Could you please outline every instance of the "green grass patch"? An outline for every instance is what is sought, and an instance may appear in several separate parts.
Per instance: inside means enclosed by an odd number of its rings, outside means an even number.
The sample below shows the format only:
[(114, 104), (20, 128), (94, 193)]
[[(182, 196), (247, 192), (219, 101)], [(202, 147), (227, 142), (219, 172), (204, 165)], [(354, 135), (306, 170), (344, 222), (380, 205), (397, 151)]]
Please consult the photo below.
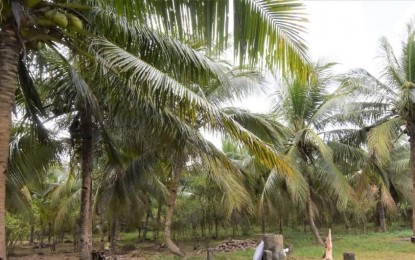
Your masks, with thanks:
[[(383, 233), (373, 232), (362, 234), (351, 234), (340, 230), (332, 229), (333, 255), (334, 259), (343, 259), (343, 252), (351, 252), (355, 253), (356, 259), (363, 260), (388, 260), (392, 259), (407, 260), (415, 260), (415, 245), (410, 242), (411, 230), (402, 230)], [(321, 259), (323, 254), (323, 247), (316, 244), (311, 234), (298, 231), (287, 230), (284, 236), (284, 244), (293, 244), (294, 248), (294, 253), (287, 259), (298, 260), (302, 260)], [(248, 259), (252, 259), (254, 250), (248, 250), (215, 254), (215, 260), (225, 260)], [(181, 247), (189, 249), (188, 256), (181, 259), (198, 260), (206, 259), (205, 252), (194, 253), (186, 243), (182, 241)], [(169, 260), (180, 259), (171, 255), (158, 253), (157, 255), (152, 256), (148, 259), (164, 259)], [(328, 233), (324, 229), (322, 234)], [(254, 235), (254, 239), (258, 237)], [(215, 242), (220, 244), (220, 241)]]

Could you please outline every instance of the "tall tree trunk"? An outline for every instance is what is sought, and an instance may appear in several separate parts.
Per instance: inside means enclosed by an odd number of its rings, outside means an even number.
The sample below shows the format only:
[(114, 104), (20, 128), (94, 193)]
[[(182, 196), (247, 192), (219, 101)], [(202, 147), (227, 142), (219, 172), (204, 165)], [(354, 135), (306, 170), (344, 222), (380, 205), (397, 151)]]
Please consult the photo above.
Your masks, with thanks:
[(98, 215), (99, 221), (99, 228), (100, 246), (100, 250), (104, 250), (105, 246), (105, 240), (104, 223), (103, 211), (103, 207), (102, 203), (100, 203)]
[(199, 199), (200, 204), (201, 206), (202, 214), (202, 218), (200, 222), (201, 233), (201, 237), (206, 237), (205, 232), (205, 223), (206, 221), (204, 204), (203, 204), (201, 199)]
[(162, 203), (162, 198), (159, 198), (158, 205), (156, 220), (156, 226), (155, 230), (153, 234), (154, 241), (155, 241), (159, 238), (159, 234), (161, 223), (161, 219)]
[(380, 187), (379, 190), (378, 194), (379, 198), (378, 199), (377, 206), (376, 211), (377, 209), (377, 215), (379, 223), (379, 227), (378, 228), (380, 232), (386, 232), (386, 221), (385, 210), (384, 206), (382, 202), (382, 187)]
[(415, 122), (408, 122), (407, 125), (407, 129), (409, 137), (410, 147), (410, 164), (412, 175), (412, 185), (413, 183), (412, 192), (412, 231), (413, 233), (411, 239), (412, 243), (415, 243), (415, 126)]
[(49, 220), (48, 225), (48, 244), (52, 243), (51, 242), (52, 236), (52, 224)]
[(30, 237), (29, 242), (31, 246), (34, 242), (34, 224), (32, 224), (30, 230)]
[(219, 232), (218, 228), (219, 224), (219, 219), (217, 215), (216, 210), (214, 212), (214, 219), (215, 233), (215, 237), (213, 238), (218, 239), (219, 237), (219, 233), (217, 232)]
[(316, 242), (317, 242), (321, 245), (325, 245), (324, 244), (319, 234), (319, 232), (314, 222), (314, 216), (312, 208), (311, 191), (310, 192), (309, 190), (306, 204), (307, 212), (307, 220), (311, 230), (315, 238)]
[(265, 234), (266, 227), (265, 222), (266, 215), (265, 210), (265, 205), (262, 205), (261, 216), (261, 228), (262, 234)]
[(164, 238), (167, 247), (172, 253), (180, 256), (184, 256), (184, 255), (175, 243), (171, 240), (171, 226), (174, 210), (177, 195), (177, 191), (182, 170), (184, 162), (179, 156), (173, 164), (173, 171), (172, 169), (173, 176), (170, 187), (167, 202), (167, 212), (165, 222)]
[(380, 200), (377, 203), (377, 212), (379, 224), (378, 230), (381, 232), (386, 232), (386, 222), (385, 211), (384, 206)]
[(15, 91), (17, 86), (18, 64), (20, 48), (15, 31), (13, 29), (12, 25), (1, 27), (0, 36), (0, 258), (6, 259), (6, 243), (5, 220), (5, 216), (6, 212), (5, 207), (6, 174), (9, 152), (9, 146), (11, 123), (11, 114), (15, 99)]
[(342, 213), (345, 226), (346, 230), (350, 230), (350, 223), (347, 217), (346, 212), (344, 212)]
[(117, 253), (117, 246), (116, 241), (117, 243), (118, 225), (118, 217), (115, 215), (111, 225), (110, 238), (111, 254), (113, 254), (113, 255)]
[(92, 184), (93, 154), (93, 149), (92, 136), (93, 130), (92, 117), (89, 110), (84, 108), (84, 111), (81, 112), (81, 121), (82, 143), (82, 182), (81, 201), (80, 224), (80, 260), (91, 260), (92, 240), (92, 215), (91, 217), (92, 209)]
[(143, 231), (143, 240), (147, 240), (148, 226), (149, 221), (151, 214), (151, 205), (150, 203), (149, 208), (146, 215)]

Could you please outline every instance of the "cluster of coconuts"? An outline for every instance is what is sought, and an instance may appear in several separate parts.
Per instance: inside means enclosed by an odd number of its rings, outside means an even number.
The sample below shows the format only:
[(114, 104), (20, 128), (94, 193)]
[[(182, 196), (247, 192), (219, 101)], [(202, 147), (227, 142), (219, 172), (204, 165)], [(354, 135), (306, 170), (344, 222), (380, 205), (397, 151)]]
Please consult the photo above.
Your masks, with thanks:
[(70, 30), (79, 31), (83, 29), (83, 24), (81, 20), (76, 15), (70, 14), (71, 13), (66, 14), (56, 9), (51, 9), (53, 10), (46, 11), (43, 15), (44, 17), (37, 20), (37, 23), (40, 25), (53, 26), (57, 26), (61, 28), (69, 28)]
[[(66, 13), (64, 10), (58, 9), (51, 9), (48, 6), (44, 7), (41, 6), (48, 5), (49, 1), (41, 0), (25, 0), (23, 5), (27, 8), (32, 9), (37, 9), (43, 14), (39, 17), (35, 18), (35, 24), (42, 26), (57, 26), (61, 28), (67, 28), (71, 30), (77, 31), (81, 31), (83, 29), (83, 25), (82, 20), (75, 15), (70, 13)], [(5, 2), (5, 5), (6, 9), (10, 9), (8, 4), (8, 0), (1, 0), (1, 3)]]

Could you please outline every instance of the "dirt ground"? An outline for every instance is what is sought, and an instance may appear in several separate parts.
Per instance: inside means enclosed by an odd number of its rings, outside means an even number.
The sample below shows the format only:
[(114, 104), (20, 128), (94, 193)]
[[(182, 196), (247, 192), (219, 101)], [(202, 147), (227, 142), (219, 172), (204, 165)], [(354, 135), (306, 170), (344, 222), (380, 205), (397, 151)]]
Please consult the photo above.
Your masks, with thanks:
[[(28, 243), (22, 243), (24, 244), (19, 244), (14, 252), (9, 258), (11, 260), (33, 260), (37, 259), (50, 260), (75, 260), (79, 259), (76, 251), (75, 251), (73, 243), (58, 243), (56, 246), (54, 252), (50, 247), (42, 248), (35, 248)], [(163, 259), (163, 255), (170, 255), (166, 248), (162, 248), (154, 243), (149, 242), (147, 243), (140, 243), (137, 249), (125, 252), (116, 256), (117, 260), (122, 260), (126, 259), (133, 260), (162, 259)], [(204, 254), (204, 252), (196, 250), (192, 250), (191, 248), (186, 248), (190, 255), (195, 256)]]

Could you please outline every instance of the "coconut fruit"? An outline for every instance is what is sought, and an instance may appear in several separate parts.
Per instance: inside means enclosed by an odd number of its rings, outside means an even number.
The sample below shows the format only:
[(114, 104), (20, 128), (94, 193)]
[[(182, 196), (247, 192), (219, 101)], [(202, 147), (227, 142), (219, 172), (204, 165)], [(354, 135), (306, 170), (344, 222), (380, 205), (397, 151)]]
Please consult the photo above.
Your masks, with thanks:
[(57, 26), (58, 26), (62, 28), (66, 28), (68, 25), (68, 19), (66, 15), (62, 13), (58, 12), (57, 12), (53, 15), (52, 20)]
[(52, 20), (43, 18), (37, 18), (35, 21), (36, 25), (45, 26), (55, 26), (55, 24)]
[(46, 12), (45, 11), (44, 15), (46, 18), (51, 19), (53, 18), (53, 16), (56, 12), (56, 10), (50, 10)]
[(37, 44), (36, 48), (37, 46), (37, 50), (43, 49), (45, 47), (45, 43), (40, 41), (38, 41)]
[(69, 19), (69, 24), (71, 29), (78, 30), (82, 30), (83, 28), (83, 23), (81, 19), (80, 19), (76, 16), (72, 14), (68, 14), (67, 16)]

